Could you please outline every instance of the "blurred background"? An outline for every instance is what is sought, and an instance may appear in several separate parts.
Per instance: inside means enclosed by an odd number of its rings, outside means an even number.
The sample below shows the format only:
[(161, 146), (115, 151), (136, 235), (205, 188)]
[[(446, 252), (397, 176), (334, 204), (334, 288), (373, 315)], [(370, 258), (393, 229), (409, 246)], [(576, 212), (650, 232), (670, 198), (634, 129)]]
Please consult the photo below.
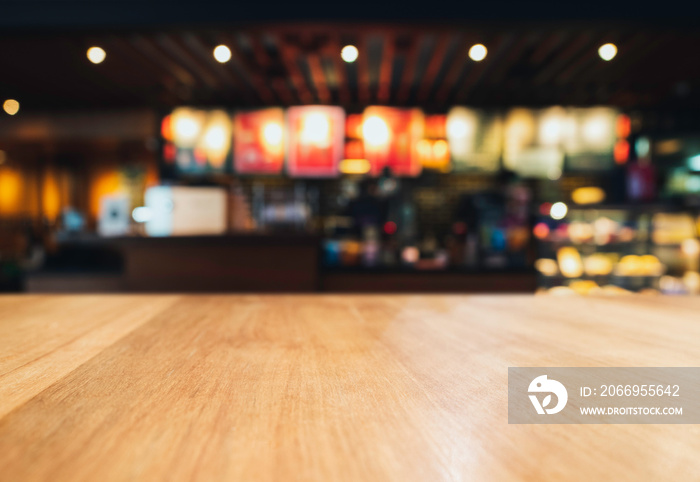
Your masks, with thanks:
[(700, 37), (698, 7), (665, 2), (654, 10), (612, 2), (561, 5), (553, 2), (494, 2), (478, 5), (295, 4), (268, 2), (244, 6), (211, 2), (5, 1), (0, 8), (0, 287), (1, 292), (193, 292), (504, 292), (693, 294), (700, 292)]

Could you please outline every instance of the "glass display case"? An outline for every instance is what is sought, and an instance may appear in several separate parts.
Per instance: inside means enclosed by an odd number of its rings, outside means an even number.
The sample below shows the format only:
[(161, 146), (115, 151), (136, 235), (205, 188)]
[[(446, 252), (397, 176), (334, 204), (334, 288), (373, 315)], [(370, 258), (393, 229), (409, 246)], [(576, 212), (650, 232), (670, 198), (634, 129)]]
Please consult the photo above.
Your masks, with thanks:
[(695, 293), (699, 292), (698, 258), (700, 251), (699, 233), (700, 219), (696, 210), (651, 205), (625, 206), (568, 207), (562, 203), (542, 204), (532, 231), (537, 242), (538, 258), (535, 263), (538, 274), (538, 290), (563, 293), (608, 294), (631, 292), (654, 293)]

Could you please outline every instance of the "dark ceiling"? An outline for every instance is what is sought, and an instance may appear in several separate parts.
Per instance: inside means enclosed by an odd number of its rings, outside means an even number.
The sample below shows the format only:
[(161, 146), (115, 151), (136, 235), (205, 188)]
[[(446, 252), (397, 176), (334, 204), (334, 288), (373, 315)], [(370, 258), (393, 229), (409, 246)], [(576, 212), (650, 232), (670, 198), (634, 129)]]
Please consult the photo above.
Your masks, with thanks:
[[(0, 37), (0, 98), (17, 98), (24, 110), (119, 107), (167, 108), (183, 104), (218, 105), (237, 107), (326, 103), (343, 105), (352, 110), (368, 104), (418, 105), (430, 110), (443, 110), (454, 103), (480, 106), (613, 104), (625, 108), (669, 107), (683, 109), (700, 107), (700, 31), (678, 25), (658, 26), (612, 22), (509, 22), (469, 24), (421, 22), (393, 24), (371, 22), (343, 23), (272, 23), (225, 28), (160, 28), (39, 30), (6, 30)], [(108, 58), (99, 66), (89, 63), (84, 52), (91, 44), (105, 48)], [(226, 64), (218, 64), (212, 57), (212, 48), (222, 42), (230, 47), (234, 57)], [(357, 45), (361, 57), (353, 64), (345, 64), (338, 55), (342, 46), (349, 43)], [(611, 62), (603, 62), (597, 55), (598, 46), (609, 41), (618, 45), (619, 53)], [(484, 62), (469, 61), (468, 48), (478, 41), (490, 49)]]
[(430, 2), (361, 0), (343, 1), (316, 0), (306, 1), (272, 0), (261, 1), (209, 0), (1, 0), (0, 5), (0, 28), (22, 29), (31, 28), (116, 28), (183, 26), (199, 25), (208, 27), (256, 22), (285, 21), (436, 21), (529, 20), (615, 20), (619, 21), (646, 20), (657, 23), (661, 20), (671, 20), (693, 26), (700, 15), (700, 4), (684, 0), (666, 0), (662, 3), (621, 0), (588, 0), (584, 1), (558, 0), (492, 0), (472, 1), (434, 0)]

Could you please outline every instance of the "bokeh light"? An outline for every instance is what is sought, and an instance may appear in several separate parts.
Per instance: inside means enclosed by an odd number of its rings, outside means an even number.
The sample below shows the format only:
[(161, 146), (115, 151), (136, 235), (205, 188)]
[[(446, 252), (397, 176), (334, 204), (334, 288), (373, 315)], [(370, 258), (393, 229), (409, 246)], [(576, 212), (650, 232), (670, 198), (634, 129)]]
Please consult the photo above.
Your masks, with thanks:
[(359, 52), (357, 48), (353, 45), (346, 45), (341, 51), (341, 57), (345, 62), (350, 63), (354, 62), (359, 56)]
[(469, 56), (472, 60), (477, 62), (481, 61), (486, 57), (487, 53), (487, 48), (482, 44), (475, 44), (470, 48), (469, 52)]
[(552, 205), (550, 211), (550, 215), (554, 220), (559, 220), (563, 219), (566, 215), (568, 211), (566, 204), (562, 202), (557, 202)]
[(231, 58), (231, 52), (229, 48), (225, 45), (218, 45), (213, 52), (214, 58), (220, 63), (224, 63), (228, 62)]
[(600, 47), (598, 51), (599, 55), (603, 60), (608, 61), (612, 60), (616, 56), (617, 52), (617, 48), (615, 44), (610, 43), (606, 43)]
[(106, 54), (105, 50), (96, 46), (92, 46), (87, 51), (87, 59), (94, 64), (99, 64), (103, 62), (106, 58)]
[(19, 110), (20, 105), (18, 101), (14, 99), (8, 99), (3, 103), (3, 108), (6, 113), (10, 115), (15, 115)]

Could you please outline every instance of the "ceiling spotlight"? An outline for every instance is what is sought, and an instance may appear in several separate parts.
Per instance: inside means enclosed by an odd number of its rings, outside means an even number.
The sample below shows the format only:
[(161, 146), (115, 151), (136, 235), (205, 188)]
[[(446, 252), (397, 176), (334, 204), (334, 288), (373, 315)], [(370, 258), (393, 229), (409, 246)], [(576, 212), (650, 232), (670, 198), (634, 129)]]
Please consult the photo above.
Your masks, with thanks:
[(610, 43), (606, 43), (600, 47), (598, 51), (599, 55), (603, 60), (608, 61), (612, 60), (616, 56), (617, 52), (617, 48), (615, 44)]
[(469, 56), (472, 60), (477, 62), (481, 61), (486, 57), (487, 53), (487, 48), (482, 44), (475, 44), (470, 48), (469, 52)]
[(19, 102), (14, 99), (8, 99), (3, 103), (3, 108), (6, 113), (10, 115), (15, 115), (19, 110), (20, 106)]
[(104, 61), (106, 57), (106, 51), (99, 47), (94, 46), (87, 49), (87, 58), (94, 64), (99, 64)]
[(341, 57), (345, 62), (350, 63), (354, 62), (358, 58), (359, 52), (357, 48), (353, 45), (346, 45), (341, 51)]
[(220, 63), (224, 63), (228, 62), (231, 58), (231, 52), (229, 48), (225, 45), (218, 45), (213, 52), (214, 58)]

